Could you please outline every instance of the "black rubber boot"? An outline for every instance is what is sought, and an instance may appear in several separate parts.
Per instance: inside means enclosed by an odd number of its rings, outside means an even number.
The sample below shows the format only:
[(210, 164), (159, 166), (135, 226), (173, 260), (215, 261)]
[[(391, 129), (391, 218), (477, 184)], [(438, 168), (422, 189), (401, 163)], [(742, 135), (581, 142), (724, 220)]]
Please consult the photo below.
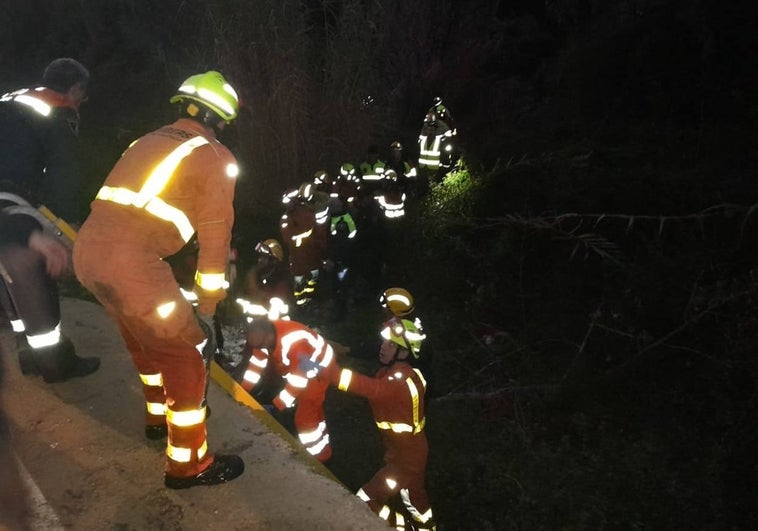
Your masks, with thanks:
[(20, 369), (23, 375), (39, 375), (40, 372), (35, 362), (31, 349), (23, 335), (18, 335), (16, 341), (16, 348)]
[(100, 359), (92, 357), (82, 358), (76, 355), (74, 346), (69, 339), (63, 338), (61, 342), (56, 345), (45, 348), (32, 350), (35, 362), (46, 383), (59, 383), (74, 377), (84, 377), (96, 371), (100, 365)]
[(160, 425), (145, 425), (145, 435), (148, 439), (153, 440), (159, 440), (167, 437), (168, 433), (168, 428), (166, 424)]
[(165, 474), (164, 483), (167, 488), (176, 489), (181, 489), (190, 488), (196, 486), (209, 486), (224, 483), (232, 480), (240, 476), (244, 471), (244, 462), (238, 455), (215, 455), (213, 463), (198, 475), (187, 477), (173, 477)]

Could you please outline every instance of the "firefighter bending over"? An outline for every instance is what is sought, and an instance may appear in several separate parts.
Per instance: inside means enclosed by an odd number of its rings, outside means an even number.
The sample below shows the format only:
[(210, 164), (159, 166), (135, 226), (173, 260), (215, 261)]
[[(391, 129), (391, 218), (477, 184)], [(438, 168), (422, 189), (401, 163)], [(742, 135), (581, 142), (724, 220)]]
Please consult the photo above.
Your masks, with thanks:
[[(237, 94), (218, 71), (210, 71), (189, 77), (169, 101), (180, 104), (180, 119), (140, 138), (127, 149), (111, 171), (91, 205), (91, 213), (78, 234), (73, 253), (75, 270), (80, 282), (94, 294), (117, 323), (141, 379), (146, 402), (146, 435), (151, 438), (168, 435), (164, 484), (175, 489), (222, 483), (238, 477), (245, 470), (243, 460), (235, 455), (212, 455), (206, 440), (206, 343), (213, 343), (212, 318), (218, 301), (224, 298), (225, 278), (234, 214), (232, 206), (238, 169), (234, 155), (216, 139), (218, 134), (237, 117), (239, 106)], [(177, 252), (196, 234), (199, 247), (194, 292), (197, 296), (197, 311), (183, 296), (168, 264), (162, 259)]]
[(274, 372), (285, 381), (285, 386), (273, 400), (274, 407), (280, 411), (295, 407), (294, 422), (300, 440), (307, 452), (323, 463), (331, 459), (332, 451), (323, 406), (326, 392), (330, 384), (329, 375), (334, 366), (335, 351), (332, 344), (319, 334), (299, 322), (288, 320), (270, 320), (263, 318), (254, 318), (246, 328), (247, 350), (252, 350), (248, 368), (240, 385), (250, 392), (260, 380), (271, 359)]

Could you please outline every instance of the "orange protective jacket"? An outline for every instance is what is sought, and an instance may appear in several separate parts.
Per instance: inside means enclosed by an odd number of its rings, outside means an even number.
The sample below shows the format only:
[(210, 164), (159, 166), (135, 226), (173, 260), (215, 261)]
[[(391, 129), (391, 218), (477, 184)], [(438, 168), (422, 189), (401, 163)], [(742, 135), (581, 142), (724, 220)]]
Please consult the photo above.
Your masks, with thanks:
[(405, 362), (399, 361), (390, 366), (380, 369), (375, 376), (371, 377), (345, 369), (331, 372), (333, 382), (341, 390), (367, 398), (371, 407), (376, 424), (382, 435), (385, 448), (385, 462), (401, 464), (412, 469), (424, 470), (426, 463), (426, 438), (424, 433), (425, 419), (424, 397), (426, 388), (426, 382), (421, 372)]
[[(295, 400), (307, 386), (310, 380), (328, 381), (328, 376), (334, 368), (334, 351), (328, 341), (319, 334), (299, 322), (288, 320), (273, 320), (276, 336), (276, 348), (267, 354), (258, 348), (253, 350), (247, 373), (255, 373), (256, 377), (250, 378), (251, 374), (246, 374), (244, 386), (249, 390), (258, 382), (270, 360), (275, 373), (286, 379), (285, 387), (274, 400), (274, 405), (281, 409), (293, 406)], [(303, 356), (320, 366), (320, 370), (309, 373), (309, 369), (303, 366)]]
[[(193, 120), (183, 118), (142, 137), (129, 147), (107, 177), (95, 201), (91, 203), (92, 211), (89, 218), (97, 226), (109, 229), (113, 238), (132, 238), (137, 234), (144, 252), (162, 258), (175, 254), (185, 245), (196, 230), (199, 247), (195, 290), (198, 296), (198, 309), (200, 313), (213, 314), (217, 302), (225, 297), (225, 292), (218, 283), (226, 269), (234, 218), (233, 203), (237, 165), (233, 154), (200, 124)], [(167, 164), (170, 174), (166, 181), (154, 171), (161, 164)], [(210, 286), (202, 284), (203, 277), (216, 279)], [(173, 157), (178, 165), (172, 168), (166, 161)], [(120, 193), (124, 190), (138, 193), (136, 197)], [(167, 215), (160, 209), (163, 204), (168, 205)], [(175, 211), (180, 211), (184, 216), (175, 217)]]
[(278, 410), (295, 407), (294, 422), (300, 441), (308, 452), (320, 461), (325, 462), (331, 457), (332, 453), (323, 405), (326, 393), (331, 381), (331, 373), (335, 368), (333, 348), (324, 337), (300, 323), (287, 320), (274, 320), (276, 339), (276, 347), (267, 355), (263, 350), (253, 349), (248, 368), (243, 378), (243, 387), (249, 390), (258, 382), (270, 359), (273, 366), (272, 370), (285, 379), (285, 388), (273, 399), (273, 404)]

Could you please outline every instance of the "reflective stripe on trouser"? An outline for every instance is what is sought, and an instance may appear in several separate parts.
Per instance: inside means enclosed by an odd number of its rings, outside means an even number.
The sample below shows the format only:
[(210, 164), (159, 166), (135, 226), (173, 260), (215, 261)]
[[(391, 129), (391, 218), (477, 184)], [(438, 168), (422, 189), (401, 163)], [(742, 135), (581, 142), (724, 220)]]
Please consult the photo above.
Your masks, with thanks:
[(358, 494), (376, 514), (380, 514), (385, 505), (395, 494), (400, 493), (404, 504), (416, 527), (421, 528), (433, 528), (433, 515), (424, 484), (425, 480), (423, 471), (416, 471), (389, 463), (375, 474), (370, 481), (363, 485)]
[(315, 379), (309, 379), (308, 383), (304, 390), (297, 395), (295, 408), (294, 421), (299, 439), (307, 441), (304, 445), (307, 451), (322, 463), (328, 460), (332, 457), (332, 448), (329, 442), (329, 435), (325, 420), (323, 402), (330, 382)]
[[(15, 245), (3, 245), (0, 249), (0, 259), (4, 272), (0, 277), (0, 291), (4, 292), (0, 298), (4, 307), (7, 308), (9, 317), (15, 317), (14, 331), (23, 331), (27, 336), (38, 337), (44, 342), (46, 337), (54, 336), (56, 328), (60, 322), (60, 313), (58, 289), (57, 283), (47, 275), (44, 257), (39, 253), (26, 247)], [(8, 283), (2, 279), (6, 273), (12, 282)]]
[[(182, 347), (182, 354), (165, 366), (161, 358), (170, 359), (175, 356), (161, 355), (136, 340), (127, 327), (120, 323), (120, 329), (142, 380), (146, 404), (145, 421), (147, 425), (157, 425), (168, 424), (168, 446), (166, 470), (171, 476), (190, 476), (198, 473), (208, 464), (203, 461), (207, 450), (204, 410), (200, 408), (204, 395), (205, 368), (201, 357), (195, 348)], [(168, 409), (165, 404), (170, 402), (172, 412), (203, 412), (192, 418), (200, 418), (200, 422), (189, 422), (182, 420), (177, 423), (167, 422)], [(182, 373), (188, 374), (188, 382), (177, 381), (176, 375)], [(146, 385), (145, 381), (156, 384), (160, 381), (163, 385)], [(187, 385), (194, 380), (196, 385), (191, 387)]]
[[(164, 425), (166, 421), (165, 418), (166, 409), (165, 400), (165, 393), (163, 385), (163, 379), (161, 374), (157, 367), (150, 364), (143, 352), (142, 346), (126, 328), (119, 321), (119, 330), (126, 344), (127, 349), (132, 356), (133, 362), (135, 359), (135, 352), (139, 353), (136, 357), (142, 360), (139, 364), (143, 367), (139, 372), (139, 377), (141, 381), (143, 393), (145, 400), (145, 426), (157, 426)], [(141, 372), (148, 368), (147, 372)]]
[(326, 422), (322, 420), (316, 428), (310, 431), (302, 430), (298, 430), (298, 437), (308, 453), (321, 460), (325, 460), (331, 457), (331, 451), (326, 451), (330, 444), (329, 435)]
[[(138, 373), (143, 375), (162, 374), (165, 403), (175, 412), (195, 411), (199, 409), (204, 398), (206, 375), (204, 362), (195, 346), (206, 338), (196, 321), (191, 305), (181, 295), (169, 265), (164, 261), (146, 254), (141, 246), (131, 246), (113, 237), (109, 231), (88, 228), (86, 222), (78, 234), (73, 254), (75, 271), (80, 281), (101, 303), (118, 324)], [(205, 447), (205, 420), (198, 424), (177, 429), (169, 425), (168, 443), (172, 448), (188, 449), (189, 461), (166, 458), (166, 473), (176, 477), (197, 475), (212, 462), (212, 457), (199, 451)], [(171, 308), (170, 312), (157, 312), (159, 308)], [(102, 256), (109, 256), (110, 260), (103, 260)]]
[(169, 441), (167, 447), (167, 459), (169, 464), (168, 469), (181, 469), (203, 461), (207, 453), (207, 446), (205, 424), (206, 411), (204, 406), (186, 410), (180, 410), (169, 407), (167, 411), (167, 421), (169, 436)]

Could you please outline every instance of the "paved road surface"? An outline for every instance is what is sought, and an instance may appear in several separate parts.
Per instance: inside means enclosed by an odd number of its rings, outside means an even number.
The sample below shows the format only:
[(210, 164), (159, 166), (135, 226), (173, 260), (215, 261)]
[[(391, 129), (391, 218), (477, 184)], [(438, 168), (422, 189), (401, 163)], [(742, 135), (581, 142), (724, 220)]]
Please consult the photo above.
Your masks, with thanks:
[(247, 466), (243, 476), (228, 484), (175, 491), (164, 488), (162, 478), (165, 443), (145, 440), (143, 433), (143, 400), (139, 380), (113, 324), (97, 304), (68, 298), (62, 300), (63, 331), (74, 341), (81, 355), (99, 355), (103, 363), (95, 375), (58, 384), (45, 384), (40, 378), (21, 375), (14, 357), (14, 340), (8, 328), (0, 328), (0, 355), (6, 366), (2, 402), (11, 427), (14, 448), (32, 506), (32, 530), (288, 530), (386, 530), (385, 524), (374, 515), (323, 466), (308, 456), (291, 436), (216, 367), (209, 392), (212, 415), (208, 422), (208, 443), (211, 451), (241, 454)]

